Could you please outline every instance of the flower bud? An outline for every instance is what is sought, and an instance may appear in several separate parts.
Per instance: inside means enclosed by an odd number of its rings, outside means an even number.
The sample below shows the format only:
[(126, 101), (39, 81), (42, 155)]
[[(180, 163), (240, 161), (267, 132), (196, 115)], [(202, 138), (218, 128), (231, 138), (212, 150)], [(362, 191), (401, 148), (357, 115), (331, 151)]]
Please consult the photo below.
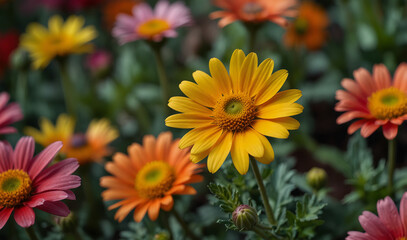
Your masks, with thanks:
[(93, 76), (97, 78), (102, 78), (108, 75), (109, 72), (111, 67), (112, 61), (112, 55), (108, 52), (104, 50), (97, 50), (91, 54), (86, 57), (86, 66), (90, 71)]
[(324, 169), (314, 167), (307, 173), (306, 178), (307, 182), (313, 189), (317, 191), (324, 187), (326, 182), (327, 174)]
[(78, 220), (76, 216), (73, 212), (69, 212), (71, 213), (66, 217), (62, 217), (56, 216), (54, 219), (55, 223), (61, 227), (64, 232), (70, 232), (75, 231), (76, 228), (78, 224)]
[(11, 66), (15, 69), (24, 71), (29, 69), (30, 65), (30, 61), (28, 52), (26, 50), (19, 48), (14, 51), (11, 56)]
[(161, 232), (154, 235), (154, 240), (170, 240), (170, 235), (166, 232)]
[(259, 221), (259, 219), (256, 210), (251, 207), (247, 205), (241, 205), (236, 208), (232, 214), (232, 219), (236, 227), (240, 230), (249, 230), (253, 228)]

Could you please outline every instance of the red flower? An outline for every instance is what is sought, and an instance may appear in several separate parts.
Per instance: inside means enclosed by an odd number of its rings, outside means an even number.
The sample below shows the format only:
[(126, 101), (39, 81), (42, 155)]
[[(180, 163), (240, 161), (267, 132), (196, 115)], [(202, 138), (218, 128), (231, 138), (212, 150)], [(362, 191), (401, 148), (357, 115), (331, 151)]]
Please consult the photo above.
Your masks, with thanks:
[(8, 67), (11, 53), (18, 47), (19, 43), (19, 35), (14, 31), (10, 31), (5, 33), (4, 34), (0, 33), (0, 74), (1, 76), (5, 69), (6, 68)]

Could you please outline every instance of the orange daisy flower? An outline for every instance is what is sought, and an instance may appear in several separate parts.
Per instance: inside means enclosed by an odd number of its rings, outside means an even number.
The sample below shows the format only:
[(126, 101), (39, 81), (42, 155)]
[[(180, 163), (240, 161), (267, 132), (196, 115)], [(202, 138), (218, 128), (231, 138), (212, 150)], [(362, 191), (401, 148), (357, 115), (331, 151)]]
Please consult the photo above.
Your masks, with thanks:
[(266, 0), (214, 0), (214, 4), (225, 10), (213, 12), (210, 16), (210, 18), (215, 19), (222, 18), (219, 22), (219, 27), (224, 27), (229, 24), (235, 21), (240, 20), (245, 22), (249, 22), (258, 23), (266, 21), (270, 21), (282, 26), (286, 26), (288, 23), (287, 17), (296, 17), (297, 11), (293, 8), (298, 4), (298, 0), (272, 0), (274, 1)]
[(198, 164), (194, 164), (189, 160), (190, 154), (188, 149), (178, 149), (179, 139), (173, 141), (171, 132), (160, 133), (157, 139), (150, 135), (144, 137), (142, 146), (136, 143), (129, 146), (128, 149), (129, 156), (122, 153), (116, 153), (113, 158), (114, 161), (106, 164), (105, 169), (114, 176), (103, 176), (100, 181), (101, 186), (107, 188), (102, 194), (104, 201), (117, 200), (122, 200), (117, 203), (110, 206), (109, 210), (119, 208), (114, 217), (120, 222), (134, 209), (134, 220), (139, 223), (148, 211), (149, 218), (154, 221), (158, 218), (160, 208), (166, 211), (171, 211), (174, 203), (172, 195), (196, 194), (196, 190), (187, 184), (202, 182), (203, 176), (196, 174), (202, 171), (202, 165)]
[(360, 119), (350, 125), (347, 133), (352, 134), (360, 128), (362, 137), (368, 137), (379, 128), (382, 127), (385, 138), (389, 140), (394, 139), (398, 132), (398, 126), (402, 124), (404, 120), (407, 120), (407, 63), (403, 63), (396, 69), (393, 81), (387, 68), (382, 64), (375, 65), (373, 69), (373, 76), (364, 68), (357, 69), (353, 74), (356, 81), (349, 79), (344, 79), (341, 83), (346, 90), (338, 90), (336, 93), (336, 99), (339, 100), (335, 108), (336, 111), (345, 112), (336, 120), (339, 125), (357, 118)]
[(300, 7), (297, 19), (292, 23), (288, 26), (287, 31), (285, 37), (285, 44), (290, 47), (296, 47), (304, 45), (310, 50), (316, 50), (320, 48), (324, 43), (327, 37), (326, 28), (328, 26), (329, 20), (325, 10), (316, 4), (315, 3), (306, 1), (302, 3)]
[(141, 2), (141, 0), (109, 0), (105, 5), (103, 9), (103, 18), (106, 28), (111, 29), (112, 29), (116, 21), (116, 17), (120, 14), (126, 14), (131, 15), (133, 7)]

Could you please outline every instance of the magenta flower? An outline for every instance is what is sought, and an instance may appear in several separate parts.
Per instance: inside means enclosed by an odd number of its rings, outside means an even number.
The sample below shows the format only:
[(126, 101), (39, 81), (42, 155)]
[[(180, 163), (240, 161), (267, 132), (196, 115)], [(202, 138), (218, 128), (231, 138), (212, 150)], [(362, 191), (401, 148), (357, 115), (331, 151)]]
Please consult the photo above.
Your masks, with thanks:
[(113, 36), (117, 38), (120, 44), (123, 44), (137, 40), (142, 39), (158, 42), (162, 40), (164, 37), (169, 38), (177, 37), (176, 29), (191, 23), (191, 17), (189, 9), (182, 3), (178, 2), (171, 4), (167, 1), (159, 1), (154, 10), (150, 6), (145, 3), (141, 3), (135, 6), (132, 11), (133, 15), (121, 14), (118, 16), (113, 31)]
[(9, 94), (5, 92), (1, 92), (0, 95), (0, 134), (7, 134), (16, 132), (16, 128), (9, 126), (7, 126), (17, 121), (20, 121), (23, 117), (22, 111), (17, 103), (13, 103), (7, 104), (9, 100)]
[(107, 71), (110, 67), (112, 63), (112, 57), (111, 53), (105, 50), (98, 50), (86, 56), (86, 63), (85, 61), (86, 66), (94, 76), (97, 76), (102, 74)]
[(401, 201), (400, 208), (400, 215), (395, 204), (390, 197), (378, 201), (377, 206), (378, 216), (377, 216), (370, 212), (366, 211), (359, 217), (359, 222), (366, 232), (365, 233), (353, 231), (347, 233), (349, 235), (345, 240), (403, 240), (407, 239), (407, 193), (404, 193)]
[(28, 227), (34, 224), (35, 220), (34, 208), (59, 216), (67, 216), (70, 212), (68, 208), (61, 200), (67, 199), (71, 200), (75, 200), (75, 195), (70, 189), (79, 187), (81, 180), (79, 176), (71, 175), (79, 166), (77, 160), (72, 158), (61, 161), (49, 167), (46, 166), (51, 162), (62, 146), (62, 142), (56, 142), (50, 145), (33, 158), (35, 145), (33, 138), (29, 137), (23, 137), (18, 142), (14, 151), (9, 143), (0, 142), (0, 229), (4, 227), (12, 212), (14, 211), (14, 218), (18, 225), (22, 227)]

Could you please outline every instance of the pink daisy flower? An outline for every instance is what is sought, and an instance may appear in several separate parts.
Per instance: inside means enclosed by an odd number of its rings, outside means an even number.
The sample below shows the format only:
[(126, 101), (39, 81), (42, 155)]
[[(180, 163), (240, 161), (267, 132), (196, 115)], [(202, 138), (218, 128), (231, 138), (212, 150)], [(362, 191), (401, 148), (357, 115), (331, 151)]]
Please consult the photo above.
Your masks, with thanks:
[(146, 3), (141, 3), (133, 7), (132, 11), (133, 15), (121, 14), (118, 16), (113, 31), (113, 36), (117, 38), (120, 44), (123, 44), (137, 40), (142, 39), (158, 42), (165, 38), (172, 38), (177, 36), (176, 29), (191, 23), (191, 17), (189, 9), (182, 3), (178, 2), (171, 4), (167, 1), (159, 1), (154, 10)]
[(347, 133), (352, 134), (361, 127), (361, 135), (366, 138), (374, 132), (380, 127), (382, 127), (384, 136), (389, 140), (394, 139), (398, 131), (398, 126), (402, 124), (407, 118), (407, 63), (401, 63), (395, 71), (393, 82), (387, 68), (382, 64), (378, 64), (373, 67), (373, 76), (364, 68), (357, 69), (353, 74), (356, 81), (347, 78), (342, 80), (341, 84), (347, 90), (338, 90), (336, 93), (336, 99), (339, 100), (335, 108), (336, 111), (345, 112), (337, 120), (338, 125), (355, 119), (359, 119), (350, 125)]
[(75, 195), (70, 189), (80, 187), (80, 176), (71, 175), (78, 167), (79, 165), (76, 159), (72, 158), (61, 161), (47, 168), (47, 166), (62, 147), (62, 142), (56, 142), (50, 145), (33, 158), (35, 145), (33, 138), (29, 137), (23, 137), (18, 142), (14, 150), (8, 143), (0, 142), (0, 229), (4, 227), (12, 212), (14, 211), (14, 218), (18, 225), (22, 227), (28, 227), (34, 224), (35, 220), (34, 208), (59, 216), (67, 217), (70, 212), (68, 208), (61, 200), (66, 199), (75, 200)]
[(13, 103), (7, 104), (10, 98), (9, 94), (5, 92), (1, 92), (0, 95), (0, 134), (7, 134), (16, 132), (17, 130), (13, 127), (7, 126), (17, 121), (20, 121), (23, 117), (22, 111), (17, 103)]
[(400, 215), (395, 204), (390, 197), (378, 201), (377, 206), (378, 216), (377, 216), (370, 212), (364, 211), (360, 217), (359, 215), (359, 221), (361, 225), (366, 232), (365, 233), (353, 231), (348, 232), (348, 236), (345, 240), (407, 240), (407, 193), (404, 193), (401, 201), (400, 208)]

